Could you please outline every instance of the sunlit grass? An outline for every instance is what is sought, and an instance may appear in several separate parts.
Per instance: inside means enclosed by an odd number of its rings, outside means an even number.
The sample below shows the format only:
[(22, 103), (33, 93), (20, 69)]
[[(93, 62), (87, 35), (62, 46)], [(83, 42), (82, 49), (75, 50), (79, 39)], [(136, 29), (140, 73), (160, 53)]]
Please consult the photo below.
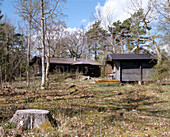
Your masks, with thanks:
[[(170, 102), (169, 104), (170, 96), (170, 85), (163, 85), (162, 88), (166, 91), (162, 93), (159, 92), (155, 84), (139, 85), (126, 84), (122, 85), (100, 84), (91, 83), (92, 80), (87, 80), (83, 81), (78, 79), (67, 79), (67, 75), (60, 74), (59, 76), (55, 75), (51, 77), (49, 89), (44, 90), (40, 90), (40, 79), (32, 79), (33, 87), (26, 88), (26, 83), (21, 81), (15, 82), (13, 85), (13, 89), (15, 94), (2, 96), (0, 98), (0, 125), (5, 125), (17, 109), (46, 109), (50, 111), (52, 115), (58, 122), (58, 126), (48, 131), (43, 132), (44, 135), (55, 136), (168, 136), (169, 125), (170, 121)], [(35, 135), (40, 136), (42, 132), (31, 130), (29, 131), (24, 131), (22, 135), (28, 136)]]

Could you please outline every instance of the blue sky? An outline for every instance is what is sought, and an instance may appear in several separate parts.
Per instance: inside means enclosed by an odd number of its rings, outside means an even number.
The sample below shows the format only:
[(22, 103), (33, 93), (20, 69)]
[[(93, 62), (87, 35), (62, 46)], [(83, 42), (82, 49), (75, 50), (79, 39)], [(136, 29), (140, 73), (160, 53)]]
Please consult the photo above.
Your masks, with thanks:
[[(85, 28), (86, 27), (88, 23), (92, 21), (91, 18), (92, 14), (95, 12), (95, 8), (98, 4), (99, 2), (102, 6), (104, 4), (106, 0), (67, 0), (67, 1), (64, 5), (64, 13), (69, 17), (65, 18), (67, 26), (68, 27), (73, 28), (77, 27), (78, 29), (82, 24)], [(17, 24), (17, 20), (18, 22), (20, 20), (18, 16), (18, 15), (15, 14), (15, 9), (13, 5), (14, 5), (14, 0), (3, 0), (2, 5), (1, 3), (0, 9), (2, 10), (2, 14), (7, 15), (7, 16), (10, 20), (12, 24)]]
[(72, 28), (75, 27), (80, 27), (82, 25), (87, 26), (88, 23), (92, 21), (91, 19), (92, 15), (95, 11), (95, 8), (100, 1), (101, 5), (103, 5), (105, 1), (106, 0), (67, 0), (67, 3), (65, 5), (65, 12), (67, 16), (68, 14), (68, 18), (66, 18), (66, 20), (67, 26)]
[[(114, 22), (118, 20), (122, 21), (130, 17), (130, 13), (127, 12), (128, 9), (128, 12), (131, 8), (130, 4), (129, 6), (131, 0), (67, 0), (67, 1), (64, 5), (63, 12), (69, 17), (65, 18), (66, 24), (68, 28), (80, 28), (82, 24), (83, 25), (85, 29), (93, 20), (92, 19), (92, 15), (95, 14), (97, 18), (101, 20), (102, 21), (101, 24), (103, 27), (106, 27)], [(17, 22), (21, 20), (15, 13), (14, 2), (16, 0), (3, 0), (2, 5), (1, 3), (0, 9), (2, 9), (2, 13), (7, 15), (11, 22), (11, 24), (15, 24), (17, 27)], [(148, 0), (142, 0), (140, 6), (145, 9), (147, 4)], [(98, 14), (96, 13), (100, 13), (100, 17)]]

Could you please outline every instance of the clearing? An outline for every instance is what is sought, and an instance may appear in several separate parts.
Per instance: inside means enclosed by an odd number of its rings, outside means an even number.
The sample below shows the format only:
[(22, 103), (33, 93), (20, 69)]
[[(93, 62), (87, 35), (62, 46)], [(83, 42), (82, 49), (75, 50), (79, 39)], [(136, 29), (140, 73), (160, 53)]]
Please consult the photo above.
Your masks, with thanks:
[[(93, 80), (85, 80), (69, 78), (66, 78), (64, 73), (59, 75), (52, 75), (49, 89), (44, 90), (40, 90), (40, 77), (32, 79), (31, 88), (27, 89), (25, 81), (21, 81), (15, 82), (7, 88), (0, 91), (0, 125), (6, 130), (6, 134), (10, 136), (50, 136), (84, 136), (140, 136), (170, 136), (170, 102), (169, 104), (170, 96), (170, 85), (163, 85), (162, 87), (164, 91), (163, 93), (159, 92), (156, 84), (136, 85), (125, 84), (120, 86), (117, 84), (113, 85), (109, 84), (99, 84), (93, 83)], [(54, 118), (58, 124), (49, 129), (22, 131), (15, 130), (8, 122), (15, 112), (20, 109), (42, 109), (49, 110)]]

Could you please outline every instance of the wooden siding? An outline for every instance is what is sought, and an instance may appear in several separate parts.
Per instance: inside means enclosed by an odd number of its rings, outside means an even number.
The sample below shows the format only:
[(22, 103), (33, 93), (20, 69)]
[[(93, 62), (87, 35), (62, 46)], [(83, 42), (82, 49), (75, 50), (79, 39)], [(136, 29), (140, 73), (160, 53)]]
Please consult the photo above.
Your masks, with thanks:
[(122, 61), (121, 64), (121, 74), (120, 72), (121, 76), (121, 81), (140, 81), (141, 79), (141, 73), (140, 64), (139, 62), (127, 61)]
[(146, 60), (145, 61), (139, 60), (135, 60), (131, 61), (114, 61), (113, 65), (114, 63), (116, 66), (115, 79), (122, 81), (150, 81), (152, 80), (152, 76), (154, 72), (153, 71), (154, 62)]
[(122, 81), (140, 81), (141, 79), (141, 73), (140, 69), (122, 69)]
[(115, 74), (115, 79), (120, 80), (121, 80), (120, 77), (120, 62), (116, 61), (115, 63), (116, 67)]
[(121, 82), (126, 81), (152, 81), (152, 77), (154, 72), (153, 69), (153, 68), (157, 61), (155, 57), (149, 54), (109, 54), (106, 61), (108, 62), (106, 63), (112, 63), (112, 71), (115, 76), (114, 78), (121, 81)]

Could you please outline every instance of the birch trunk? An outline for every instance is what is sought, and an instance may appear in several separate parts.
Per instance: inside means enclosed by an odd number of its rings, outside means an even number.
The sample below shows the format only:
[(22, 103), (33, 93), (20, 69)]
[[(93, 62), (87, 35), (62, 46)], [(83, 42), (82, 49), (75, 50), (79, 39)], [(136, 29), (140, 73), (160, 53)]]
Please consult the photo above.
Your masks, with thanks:
[[(27, 87), (29, 87), (30, 83), (30, 73), (29, 66), (30, 58), (30, 54), (31, 40), (31, 15), (30, 14), (32, 13), (29, 13), (29, 24), (28, 37), (28, 42), (27, 55)], [(31, 11), (31, 2), (33, 1), (29, 0), (29, 8)]]
[(44, 15), (44, 4), (43, 0), (41, 0), (41, 34), (42, 48), (42, 76), (41, 89), (45, 89), (46, 78), (46, 74), (45, 76), (46, 73), (45, 70), (45, 38), (44, 23), (44, 18), (45, 20)]
[[(47, 60), (46, 65), (46, 86), (48, 89), (49, 85), (49, 75), (50, 61), (50, 42), (51, 38), (50, 40), (51, 34), (51, 33), (49, 30), (49, 35), (46, 35), (50, 37), (48, 39), (47, 37), (48, 49), (48, 55), (46, 55), (46, 62)], [(45, 18), (45, 32), (47, 32), (47, 28), (46, 15)], [(51, 29), (50, 28), (50, 30), (51, 30)]]
[(50, 57), (48, 56), (46, 56), (47, 63), (46, 68), (46, 85), (47, 89), (49, 86), (49, 75), (50, 61)]

